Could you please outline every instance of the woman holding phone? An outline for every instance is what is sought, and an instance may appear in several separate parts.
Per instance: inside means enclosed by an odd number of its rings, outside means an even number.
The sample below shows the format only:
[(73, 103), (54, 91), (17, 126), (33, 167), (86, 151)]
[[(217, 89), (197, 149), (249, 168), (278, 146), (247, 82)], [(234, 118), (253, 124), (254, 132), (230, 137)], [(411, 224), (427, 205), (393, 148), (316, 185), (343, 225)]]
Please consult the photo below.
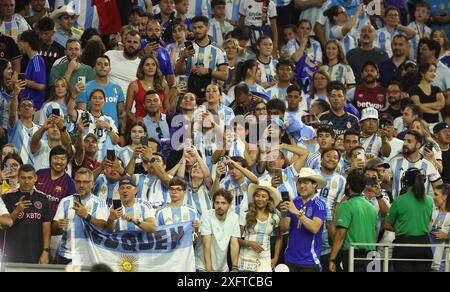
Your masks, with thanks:
[(4, 194), (12, 190), (19, 188), (18, 177), (19, 179), (19, 168), (23, 165), (23, 161), (19, 155), (15, 153), (9, 153), (3, 158), (2, 165), (2, 194)]
[[(132, 159), (134, 153), (139, 154), (142, 144), (142, 138), (148, 136), (147, 128), (143, 122), (139, 121), (132, 124), (129, 129), (127, 135), (127, 139), (126, 146), (119, 151), (118, 157), (124, 164), (126, 167)], [(136, 161), (138, 163), (142, 162), (139, 157)], [(149, 145), (144, 145), (147, 146)]]

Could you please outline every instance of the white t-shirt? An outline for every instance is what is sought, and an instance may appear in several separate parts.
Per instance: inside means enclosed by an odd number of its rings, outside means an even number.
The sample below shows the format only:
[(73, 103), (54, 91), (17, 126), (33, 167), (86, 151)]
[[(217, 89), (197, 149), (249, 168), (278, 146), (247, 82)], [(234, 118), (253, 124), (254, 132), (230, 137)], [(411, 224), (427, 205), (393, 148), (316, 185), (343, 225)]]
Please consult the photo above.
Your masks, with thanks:
[(140, 61), (140, 57), (133, 61), (126, 59), (123, 55), (123, 51), (112, 50), (107, 52), (106, 51), (106, 55), (110, 58), (111, 67), (110, 80), (115, 83), (116, 83), (121, 87), (124, 94), (126, 95), (128, 88), (129, 84), (133, 81), (137, 79), (136, 74)]
[(391, 147), (391, 152), (389, 157), (385, 159), (385, 162), (389, 163), (390, 160), (394, 157), (401, 153), (402, 151), (403, 146), (404, 142), (401, 140), (397, 138), (393, 138), (392, 140), (388, 141)]
[[(227, 255), (229, 243), (230, 243), (231, 237), (239, 238), (241, 237), (240, 232), (239, 219), (238, 215), (230, 211), (227, 215), (225, 221), (221, 221), (216, 217), (215, 210), (213, 209), (207, 212), (202, 218), (201, 223), (201, 234), (204, 236), (211, 235), (211, 258), (213, 270), (217, 272), (228, 272), (229, 270), (227, 263)], [(203, 257), (199, 254), (196, 258), (196, 264), (198, 269), (199, 268), (205, 271), (206, 267)]]
[(47, 141), (42, 141), (42, 140), (38, 143), (40, 143), (39, 150), (34, 153), (33, 154), (34, 165), (37, 171), (41, 169), (45, 169), (50, 167), (49, 162), (49, 160), (51, 149), (49, 146)]
[(265, 15), (263, 15), (263, 2), (258, 2), (254, 0), (241, 0), (239, 12), (240, 15), (245, 16), (245, 26), (263, 26), (263, 17), (266, 16), (265, 25), (270, 25), (270, 19), (277, 17), (277, 13), (276, 6), (274, 2), (270, 1)]
[(6, 215), (9, 214), (9, 213), (2, 199), (0, 197), (0, 216)]

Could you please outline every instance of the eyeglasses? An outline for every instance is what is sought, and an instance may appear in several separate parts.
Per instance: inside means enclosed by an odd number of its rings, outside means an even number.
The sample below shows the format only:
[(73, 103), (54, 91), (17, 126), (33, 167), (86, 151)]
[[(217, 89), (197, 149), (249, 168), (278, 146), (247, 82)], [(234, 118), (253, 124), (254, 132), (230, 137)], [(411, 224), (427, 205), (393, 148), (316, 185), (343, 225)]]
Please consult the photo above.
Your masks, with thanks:
[(173, 193), (177, 193), (185, 191), (184, 190), (183, 188), (179, 187), (178, 188), (170, 187), (169, 190), (169, 192)]

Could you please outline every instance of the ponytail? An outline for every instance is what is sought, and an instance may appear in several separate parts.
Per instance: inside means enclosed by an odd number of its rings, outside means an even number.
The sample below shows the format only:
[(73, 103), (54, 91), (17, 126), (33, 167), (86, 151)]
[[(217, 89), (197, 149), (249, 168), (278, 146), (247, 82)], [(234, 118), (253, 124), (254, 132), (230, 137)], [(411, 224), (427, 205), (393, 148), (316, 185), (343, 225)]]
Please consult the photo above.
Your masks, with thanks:
[(424, 201), (425, 195), (425, 180), (423, 175), (419, 173), (418, 173), (415, 178), (413, 184), (413, 192), (415, 196), (415, 198), (419, 201)]

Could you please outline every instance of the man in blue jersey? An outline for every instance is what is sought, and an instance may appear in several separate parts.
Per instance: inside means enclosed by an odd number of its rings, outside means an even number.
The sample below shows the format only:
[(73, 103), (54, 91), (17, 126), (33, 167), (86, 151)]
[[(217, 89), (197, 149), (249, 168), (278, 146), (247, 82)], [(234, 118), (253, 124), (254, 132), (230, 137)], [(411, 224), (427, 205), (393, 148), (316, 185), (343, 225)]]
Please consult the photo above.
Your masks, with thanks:
[(184, 206), (184, 199), (186, 195), (187, 185), (183, 179), (179, 177), (175, 177), (170, 180), (169, 186), (169, 190), (171, 201), (168, 206), (159, 210), (156, 214), (157, 225), (160, 226), (175, 224), (180, 223), (191, 222), (193, 226), (196, 234), (198, 233), (200, 225), (198, 218), (198, 214), (196, 210), (190, 207)]
[(26, 86), (24, 90), (21, 94), (21, 98), (29, 98), (33, 100), (36, 111), (37, 110), (41, 109), (42, 106), (46, 97), (46, 67), (44, 59), (38, 53), (40, 50), (40, 43), (39, 34), (35, 31), (26, 31), (19, 36), (18, 41), (18, 45), (19, 49), (23, 54), (27, 55), (30, 61), (28, 63), (26, 68), (25, 77)]
[(78, 109), (87, 110), (88, 98), (93, 90), (99, 88), (105, 92), (106, 96), (106, 102), (102, 109), (102, 113), (114, 119), (115, 124), (118, 126), (120, 135), (125, 140), (124, 133), (126, 132), (125, 107), (124, 105), (125, 99), (122, 89), (119, 85), (111, 81), (110, 80), (109, 75), (111, 71), (111, 66), (109, 56), (104, 55), (97, 58), (94, 69), (95, 73), (95, 80), (91, 81), (86, 84), (86, 89), (78, 95), (77, 104)]
[(24, 88), (25, 82), (16, 83), (10, 106), (8, 126), (8, 141), (19, 149), (19, 153), (24, 163), (33, 163), (33, 156), (30, 149), (30, 145), (31, 139), (34, 134), (39, 128), (36, 124), (33, 123), (33, 116), (35, 112), (33, 100), (29, 99), (24, 99), (19, 102), (19, 93)]
[(110, 161), (107, 157), (105, 157), (100, 167), (93, 171), (94, 175), (95, 185), (93, 192), (94, 195), (106, 201), (108, 207), (112, 206), (113, 200), (120, 200), (119, 189), (119, 183), (120, 179), (125, 173), (124, 167), (122, 162), (117, 156), (114, 161)]
[(192, 74), (203, 77), (208, 77), (219, 80), (224, 81), (228, 79), (228, 65), (225, 60), (225, 55), (222, 49), (213, 44), (208, 34), (209, 28), (209, 19), (205, 16), (197, 16), (192, 19), (195, 42), (193, 43), (193, 47), (185, 49), (182, 53), (181, 57), (178, 59), (175, 70), (179, 74), (187, 74), (188, 76)]
[(52, 224), (52, 235), (62, 235), (61, 245), (56, 260), (57, 264), (66, 264), (70, 263), (72, 259), (71, 244), (71, 223), (75, 218), (76, 216), (100, 228), (105, 228), (109, 213), (106, 202), (92, 194), (94, 179), (93, 173), (89, 170), (81, 167), (77, 172), (75, 176), (75, 182), (77, 193), (75, 195), (64, 198), (60, 203)]
[(309, 155), (309, 156), (306, 162), (305, 167), (311, 168), (314, 169), (319, 169), (320, 167), (321, 154), (326, 150), (332, 148), (334, 144), (335, 140), (335, 133), (332, 127), (330, 126), (321, 126), (317, 131), (317, 139), (319, 146), (319, 150)]
[(289, 237), (288, 246), (285, 253), (285, 260), (291, 272), (320, 272), (320, 258), (322, 247), (322, 234), (327, 214), (326, 202), (315, 196), (318, 189), (324, 189), (327, 185), (327, 181), (313, 170), (309, 168), (304, 168), (300, 171), (297, 183), (297, 191), (299, 196), (295, 199), (288, 202), (283, 202), (280, 207), (284, 217), (280, 222), (280, 229), (283, 233), (289, 231)]
[[(118, 198), (117, 203), (120, 202), (120, 207), (114, 210), (111, 210), (107, 223), (107, 228), (109, 232), (130, 231), (134, 231), (141, 230), (150, 233), (156, 232), (155, 212), (148, 204), (141, 200), (136, 200), (137, 186), (135, 181), (132, 177), (126, 176), (121, 178), (118, 184), (119, 188), (120, 200)], [(114, 202), (113, 207), (117, 207), (116, 203)]]

